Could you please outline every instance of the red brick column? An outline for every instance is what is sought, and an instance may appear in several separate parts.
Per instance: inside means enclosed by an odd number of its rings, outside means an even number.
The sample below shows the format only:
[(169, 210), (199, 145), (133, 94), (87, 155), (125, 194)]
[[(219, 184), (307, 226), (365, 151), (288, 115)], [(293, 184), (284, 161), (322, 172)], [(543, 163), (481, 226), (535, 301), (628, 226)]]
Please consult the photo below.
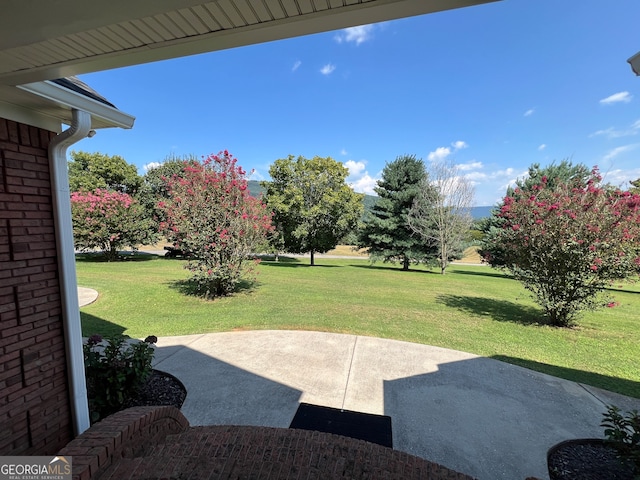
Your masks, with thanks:
[(0, 455), (53, 454), (72, 439), (72, 431), (63, 330), (60, 287), (57, 275), (57, 261), (48, 154), (48, 143), (55, 133), (0, 118)]

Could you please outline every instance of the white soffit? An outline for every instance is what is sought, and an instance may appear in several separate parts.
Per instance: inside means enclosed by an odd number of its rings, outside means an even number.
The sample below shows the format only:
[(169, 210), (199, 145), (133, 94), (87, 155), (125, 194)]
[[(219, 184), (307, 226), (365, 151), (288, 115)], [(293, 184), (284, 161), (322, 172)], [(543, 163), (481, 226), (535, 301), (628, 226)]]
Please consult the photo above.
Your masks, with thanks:
[(112, 0), (106, 2), (79, 0), (59, 0), (52, 2), (37, 0), (8, 0), (0, 16), (0, 84), (17, 85), (200, 53), (275, 40), (491, 2), (496, 0), (202, 0)]

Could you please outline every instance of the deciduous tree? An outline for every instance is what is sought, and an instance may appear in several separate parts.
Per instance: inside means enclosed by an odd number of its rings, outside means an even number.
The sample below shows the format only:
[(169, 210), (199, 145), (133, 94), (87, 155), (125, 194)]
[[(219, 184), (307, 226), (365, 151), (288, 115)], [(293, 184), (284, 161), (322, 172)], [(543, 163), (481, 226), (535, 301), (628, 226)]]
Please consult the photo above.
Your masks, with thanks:
[(72, 159), (68, 164), (68, 171), (70, 188), (71, 192), (80, 191), (91, 192), (97, 189), (116, 191), (133, 195), (137, 193), (142, 183), (142, 179), (138, 174), (136, 166), (128, 163), (125, 159), (117, 155), (111, 156), (96, 152), (92, 153), (79, 151), (74, 151), (70, 153)]
[(186, 167), (182, 174), (173, 176), (168, 184), (169, 198), (159, 204), (166, 214), (166, 220), (161, 225), (163, 231), (176, 248), (192, 254), (185, 267), (191, 271), (191, 278), (200, 294), (211, 297), (229, 294), (253, 271), (253, 267), (258, 260), (254, 254), (271, 230), (271, 213), (261, 201), (249, 195), (247, 188), (246, 172), (237, 165), (237, 161), (229, 152), (225, 151), (208, 157), (200, 163)]
[(408, 215), (415, 199), (421, 191), (421, 183), (426, 177), (424, 162), (413, 155), (398, 156), (395, 161), (386, 164), (381, 177), (374, 189), (379, 198), (370, 213), (365, 216), (364, 224), (359, 233), (358, 246), (362, 248), (367, 248), (372, 259), (381, 259), (386, 262), (401, 262), (403, 270), (408, 270), (411, 263), (417, 263), (433, 258), (435, 252), (433, 246), (428, 246), (409, 226)]
[(451, 162), (445, 160), (433, 162), (429, 165), (428, 174), (420, 184), (420, 189), (409, 212), (408, 222), (412, 230), (419, 235), (426, 244), (435, 246), (437, 250), (438, 263), (442, 275), (452, 259), (461, 257), (463, 245), (473, 221), (471, 213), (474, 197), (474, 188), (470, 181), (461, 175), (458, 168)]
[(125, 193), (98, 189), (93, 192), (74, 192), (71, 196), (71, 204), (75, 247), (80, 250), (100, 249), (109, 261), (117, 260), (119, 250), (126, 248), (136, 249), (138, 245), (155, 241), (156, 231), (145, 210), (136, 199)]
[(196, 155), (191, 154), (180, 157), (181, 156), (170, 155), (165, 158), (163, 162), (148, 169), (142, 178), (142, 189), (149, 192), (160, 201), (169, 197), (169, 190), (168, 185), (171, 179), (175, 176), (181, 176), (187, 167), (192, 166), (197, 166), (200, 162)]
[(169, 198), (169, 190), (168, 183), (176, 176), (181, 177), (188, 166), (196, 166), (200, 163), (195, 155), (188, 155), (181, 157), (170, 155), (160, 165), (149, 169), (142, 178), (142, 184), (138, 192), (137, 197), (147, 210), (150, 216), (158, 225), (165, 220), (164, 211), (158, 207), (158, 203)]
[(280, 235), (274, 239), (281, 242), (289, 253), (310, 253), (312, 266), (315, 262), (314, 257), (315, 253), (323, 253), (335, 247), (340, 239), (348, 232), (356, 228), (363, 209), (362, 200), (364, 195), (355, 193), (345, 182), (349, 170), (339, 162), (329, 158), (315, 157), (311, 159), (290, 157), (276, 160), (269, 170), (271, 181), (262, 182), (266, 192), (266, 202), (274, 212), (274, 224)]
[[(611, 281), (627, 278), (640, 272), (640, 195), (619, 191), (602, 184), (598, 169), (594, 168), (583, 186), (580, 181), (572, 182), (558, 181), (552, 186), (548, 178), (543, 176), (527, 190), (516, 188), (511, 195), (506, 196), (497, 216), (501, 221), (500, 228), (483, 253), (487, 261), (492, 265), (506, 269), (530, 291), (537, 302), (543, 309), (550, 324), (558, 326), (571, 326), (581, 311), (600, 307), (612, 303), (601, 295)], [(499, 261), (495, 262), (491, 252), (498, 250)]]
[[(546, 179), (547, 188), (553, 189), (556, 185), (561, 184), (584, 188), (591, 176), (591, 169), (582, 163), (574, 164), (568, 159), (564, 159), (558, 163), (554, 162), (544, 167), (537, 163), (532, 164), (524, 178), (517, 179), (515, 187), (507, 187), (506, 197), (513, 197), (516, 188), (521, 192), (531, 192), (534, 185), (540, 184), (542, 177)], [(484, 236), (479, 254), (483, 256), (490, 255), (494, 266), (499, 266), (504, 264), (501, 245), (493, 238), (501, 233), (504, 220), (497, 214), (504, 203), (504, 201), (497, 204), (488, 220), (482, 224)]]

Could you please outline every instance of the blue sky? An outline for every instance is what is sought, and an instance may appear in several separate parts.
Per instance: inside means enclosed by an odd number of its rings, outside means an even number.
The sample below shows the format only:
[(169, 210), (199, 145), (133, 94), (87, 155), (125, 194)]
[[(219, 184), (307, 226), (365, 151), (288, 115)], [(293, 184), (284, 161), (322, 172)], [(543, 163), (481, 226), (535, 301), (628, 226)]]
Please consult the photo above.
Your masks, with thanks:
[(141, 174), (170, 155), (205, 155), (228, 149), (245, 169), (254, 170), (253, 179), (268, 179), (268, 169), (274, 160), (288, 156), (329, 156), (344, 163), (350, 170), (349, 182), (356, 191), (370, 193), (385, 164), (404, 154), (414, 154), (426, 162), (445, 158), (455, 163), (476, 186), (475, 205), (494, 205), (516, 178), (522, 178), (531, 163), (544, 165), (567, 158), (591, 166), (598, 165), (606, 180), (617, 185), (640, 177), (640, 78), (633, 74), (626, 60), (640, 50), (638, 30), (639, 0), (506, 0), (489, 4), (399, 20), (80, 76), (124, 112), (137, 116), (133, 130), (108, 129), (75, 145), (73, 149), (121, 156), (138, 167)]

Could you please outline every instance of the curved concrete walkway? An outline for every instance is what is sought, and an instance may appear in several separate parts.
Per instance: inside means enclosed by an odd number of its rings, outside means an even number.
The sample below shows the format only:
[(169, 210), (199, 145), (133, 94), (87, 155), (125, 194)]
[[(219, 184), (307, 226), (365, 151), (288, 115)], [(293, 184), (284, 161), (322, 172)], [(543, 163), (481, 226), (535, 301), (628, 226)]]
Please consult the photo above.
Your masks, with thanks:
[(84, 287), (77, 287), (78, 295), (79, 306), (82, 307), (92, 303), (97, 299), (99, 294), (96, 290)]
[(237, 332), (159, 338), (154, 367), (173, 374), (182, 380), (189, 392), (182, 411), (192, 425), (247, 425), (288, 427), (300, 402), (391, 416), (394, 448), (418, 456), (483, 480), (522, 479), (531, 476), (547, 479), (546, 452), (555, 443), (575, 437), (602, 437), (601, 418), (606, 404), (614, 403), (624, 409), (640, 408), (640, 401), (476, 355), (418, 344), (360, 336), (300, 331), (241, 331)]

